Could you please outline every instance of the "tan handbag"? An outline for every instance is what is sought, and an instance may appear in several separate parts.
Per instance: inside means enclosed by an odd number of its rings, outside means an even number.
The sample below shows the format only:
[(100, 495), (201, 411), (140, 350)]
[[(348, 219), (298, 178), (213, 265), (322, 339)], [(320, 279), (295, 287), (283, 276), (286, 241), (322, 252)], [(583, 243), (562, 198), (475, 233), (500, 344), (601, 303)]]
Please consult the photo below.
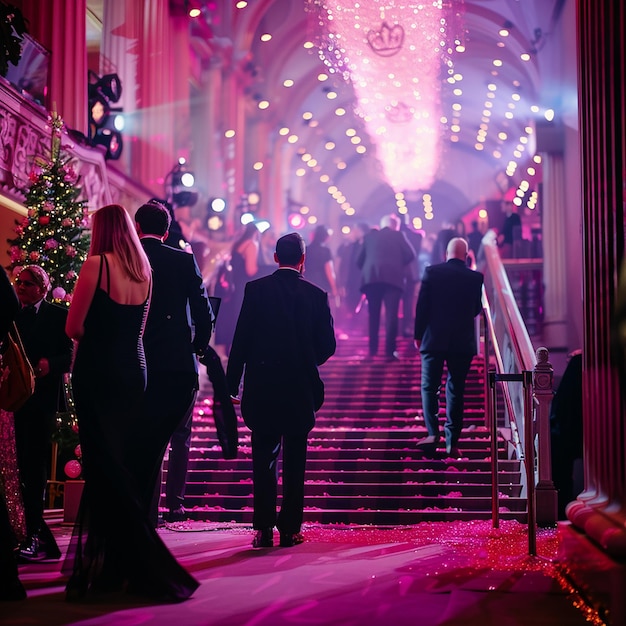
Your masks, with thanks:
[(0, 386), (0, 408), (9, 411), (13, 412), (21, 408), (32, 395), (35, 387), (35, 378), (32, 367), (27, 357), (18, 331), (14, 322), (4, 343), (5, 347), (2, 357), (2, 368), (3, 374)]

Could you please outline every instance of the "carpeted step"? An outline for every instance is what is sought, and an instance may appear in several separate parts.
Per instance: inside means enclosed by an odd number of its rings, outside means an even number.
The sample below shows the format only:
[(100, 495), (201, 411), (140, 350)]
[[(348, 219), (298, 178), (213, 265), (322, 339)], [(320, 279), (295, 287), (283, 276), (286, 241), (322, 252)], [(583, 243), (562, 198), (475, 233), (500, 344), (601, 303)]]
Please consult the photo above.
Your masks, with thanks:
[[(485, 424), (485, 367), (479, 356), (474, 360), (467, 382), (463, 432), (459, 445), (463, 458), (449, 459), (442, 446), (431, 459), (416, 447), (417, 441), (427, 434), (422, 416), (420, 383), (421, 365), (419, 355), (409, 339), (398, 339), (401, 361), (388, 362), (382, 357), (368, 358), (367, 337), (357, 336), (339, 339), (337, 353), (320, 369), (326, 390), (326, 402), (316, 417), (316, 426), (310, 434), (305, 493), (305, 521), (310, 523), (400, 525), (429, 521), (488, 519), (491, 515), (491, 435)], [(195, 412), (185, 505), (192, 519), (225, 522), (252, 523), (252, 468), (249, 432), (239, 417), (239, 454), (237, 459), (225, 461), (218, 443), (211, 411), (211, 386), (203, 379)], [(520, 498), (522, 487), (519, 461), (511, 458), (508, 445), (502, 438), (498, 441), (500, 510), (502, 519), (526, 520), (526, 501)], [(440, 415), (445, 415), (445, 392), (442, 387)]]

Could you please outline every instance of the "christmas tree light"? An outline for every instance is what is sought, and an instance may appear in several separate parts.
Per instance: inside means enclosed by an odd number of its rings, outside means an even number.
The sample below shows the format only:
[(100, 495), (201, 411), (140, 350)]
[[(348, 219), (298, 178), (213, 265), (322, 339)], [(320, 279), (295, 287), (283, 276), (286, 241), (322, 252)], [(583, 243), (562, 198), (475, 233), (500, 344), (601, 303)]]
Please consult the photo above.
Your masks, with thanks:
[(89, 237), (86, 231), (86, 208), (83, 200), (78, 200), (81, 190), (78, 184), (80, 180), (71, 162), (71, 157), (62, 155), (61, 140), (64, 125), (61, 117), (54, 112), (49, 119), (51, 130), (51, 148), (48, 158), (39, 156), (34, 159), (34, 165), (29, 177), (30, 186), (26, 194), (25, 204), (29, 215), (16, 223), (14, 230), (17, 236), (9, 240), (12, 274), (18, 273), (21, 267), (30, 264), (40, 265), (50, 276), (52, 288), (51, 293), (53, 302), (69, 304), (79, 269), (86, 258), (89, 245)]

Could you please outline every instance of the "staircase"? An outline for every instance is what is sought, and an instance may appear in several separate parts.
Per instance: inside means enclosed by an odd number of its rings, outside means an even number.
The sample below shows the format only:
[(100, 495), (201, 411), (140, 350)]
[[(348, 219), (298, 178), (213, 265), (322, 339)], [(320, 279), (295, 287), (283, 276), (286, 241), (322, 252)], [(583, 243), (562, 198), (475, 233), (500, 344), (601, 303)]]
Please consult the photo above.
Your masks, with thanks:
[[(477, 356), (468, 379), (464, 428), (459, 444), (463, 459), (447, 459), (444, 449), (434, 458), (426, 458), (414, 444), (427, 434), (421, 415), (419, 355), (408, 338), (399, 340), (400, 362), (366, 358), (368, 338), (339, 336), (337, 354), (320, 369), (326, 385), (326, 402), (317, 415), (316, 428), (310, 433), (304, 521), (331, 524), (409, 525), (424, 521), (441, 521), (487, 519), (491, 516), (491, 478), (489, 433), (484, 424), (484, 366)], [(202, 386), (194, 416), (194, 426), (185, 505), (191, 519), (252, 523), (252, 476), (249, 432), (240, 418), (238, 459), (222, 460), (211, 413), (211, 387), (207, 380)], [(499, 474), (500, 518), (526, 520), (526, 501), (520, 497), (520, 462), (507, 459), (504, 438), (499, 443)]]

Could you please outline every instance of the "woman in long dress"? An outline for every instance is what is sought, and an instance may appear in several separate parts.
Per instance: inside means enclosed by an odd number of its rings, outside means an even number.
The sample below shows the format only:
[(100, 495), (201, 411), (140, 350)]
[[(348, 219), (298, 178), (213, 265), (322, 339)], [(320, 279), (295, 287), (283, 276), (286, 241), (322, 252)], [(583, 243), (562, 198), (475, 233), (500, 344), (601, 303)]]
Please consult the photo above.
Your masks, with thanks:
[(216, 343), (225, 345), (225, 351), (229, 352), (241, 306), (243, 301), (245, 286), (248, 282), (257, 278), (258, 272), (259, 239), (260, 235), (255, 223), (250, 223), (245, 226), (242, 235), (232, 244), (230, 263), (232, 270), (232, 292), (227, 300), (222, 302), (220, 318), (216, 325)]
[(142, 507), (127, 461), (141, 442), (129, 440), (130, 425), (139, 415), (138, 409), (146, 383), (146, 370), (142, 337), (149, 306), (151, 283), (151, 268), (135, 231), (131, 218), (121, 205), (108, 205), (97, 211), (93, 219), (90, 253), (81, 270), (68, 316), (66, 332), (77, 343), (72, 383), (81, 444), (85, 485), (77, 520), (63, 570), (70, 577), (66, 591), (68, 600), (78, 600), (89, 592), (124, 591), (168, 601), (180, 601), (190, 597), (199, 583), (177, 562), (156, 533)]

